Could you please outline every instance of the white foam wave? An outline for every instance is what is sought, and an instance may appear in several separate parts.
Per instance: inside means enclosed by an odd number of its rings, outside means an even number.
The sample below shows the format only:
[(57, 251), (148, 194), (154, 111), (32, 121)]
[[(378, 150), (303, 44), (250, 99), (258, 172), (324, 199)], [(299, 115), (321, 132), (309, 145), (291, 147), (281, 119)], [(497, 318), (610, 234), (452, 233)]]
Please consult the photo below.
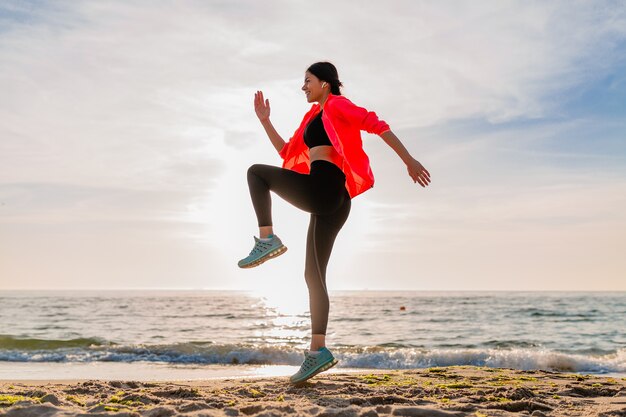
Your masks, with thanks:
[[(338, 367), (390, 369), (406, 369), (438, 366), (469, 365), (527, 370), (535, 369), (566, 372), (589, 373), (626, 373), (626, 349), (604, 354), (573, 354), (538, 348), (514, 348), (472, 349), (468, 348), (446, 349), (428, 349), (381, 347), (371, 348), (335, 348), (329, 347), (339, 362)], [(299, 365), (302, 360), (302, 349), (285, 346), (211, 345), (200, 346), (182, 343), (173, 345), (96, 346), (88, 348), (69, 348), (46, 350), (0, 350), (0, 361), (21, 362), (131, 362), (141, 361), (169, 363), (208, 364), (244, 364)]]
[(512, 349), (437, 349), (432, 350), (398, 349), (394, 351), (386, 351), (356, 354), (346, 352), (343, 356), (343, 366), (353, 367), (390, 369), (419, 368), (438, 366), (467, 365), (509, 368), (524, 370), (532, 370), (536, 369), (585, 373), (626, 373), (626, 349), (621, 349), (616, 352), (603, 355), (587, 355), (563, 353), (547, 349), (536, 349), (514, 348)]

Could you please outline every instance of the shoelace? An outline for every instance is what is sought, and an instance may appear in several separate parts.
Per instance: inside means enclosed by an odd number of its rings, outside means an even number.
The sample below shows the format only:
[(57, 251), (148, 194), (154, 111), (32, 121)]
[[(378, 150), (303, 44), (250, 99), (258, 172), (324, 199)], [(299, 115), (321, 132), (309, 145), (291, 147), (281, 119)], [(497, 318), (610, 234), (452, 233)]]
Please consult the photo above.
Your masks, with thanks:
[(316, 357), (315, 357), (311, 355), (304, 355), (306, 356), (305, 360), (302, 365), (302, 367), (304, 370), (308, 370), (309, 369), (316, 364)]
[(250, 253), (251, 256), (257, 252), (261, 253), (265, 251), (270, 248), (271, 248), (272, 244), (270, 240), (270, 242), (266, 242), (258, 240)]

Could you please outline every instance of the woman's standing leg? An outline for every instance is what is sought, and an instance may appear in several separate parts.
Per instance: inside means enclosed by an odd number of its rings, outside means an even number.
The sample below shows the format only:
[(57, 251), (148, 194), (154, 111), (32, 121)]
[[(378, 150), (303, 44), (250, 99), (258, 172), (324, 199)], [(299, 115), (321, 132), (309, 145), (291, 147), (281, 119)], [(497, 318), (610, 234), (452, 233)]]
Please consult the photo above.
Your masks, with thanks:
[(350, 197), (346, 189), (344, 202), (338, 210), (330, 214), (324, 215), (311, 214), (307, 237), (305, 271), (305, 279), (308, 287), (312, 328), (311, 350), (315, 351), (325, 346), (325, 338), (327, 327), (329, 311), (329, 299), (326, 284), (326, 272), (328, 263), (336, 237), (346, 221), (350, 212), (351, 204)]

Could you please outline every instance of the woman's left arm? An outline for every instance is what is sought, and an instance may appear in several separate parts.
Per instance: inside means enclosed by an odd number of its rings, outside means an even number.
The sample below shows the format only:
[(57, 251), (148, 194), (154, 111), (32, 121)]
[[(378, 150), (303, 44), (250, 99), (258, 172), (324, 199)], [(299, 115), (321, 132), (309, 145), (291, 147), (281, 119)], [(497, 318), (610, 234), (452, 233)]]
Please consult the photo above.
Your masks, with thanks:
[(391, 130), (387, 130), (379, 135), (398, 155), (407, 166), (408, 173), (415, 182), (418, 182), (423, 187), (427, 186), (430, 182), (430, 173), (423, 167), (421, 163), (414, 159), (395, 134)]

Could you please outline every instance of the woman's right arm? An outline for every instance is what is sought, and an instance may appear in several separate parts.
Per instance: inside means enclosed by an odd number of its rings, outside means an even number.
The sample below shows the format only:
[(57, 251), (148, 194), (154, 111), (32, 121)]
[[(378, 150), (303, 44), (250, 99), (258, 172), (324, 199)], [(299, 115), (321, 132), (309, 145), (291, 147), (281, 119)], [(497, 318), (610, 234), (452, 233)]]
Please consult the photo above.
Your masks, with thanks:
[(263, 100), (263, 94), (260, 90), (255, 93), (255, 99), (254, 103), (255, 107), (255, 111), (269, 138), (278, 152), (282, 150), (285, 145), (285, 142), (276, 130), (269, 119), (270, 111), (269, 99)]

